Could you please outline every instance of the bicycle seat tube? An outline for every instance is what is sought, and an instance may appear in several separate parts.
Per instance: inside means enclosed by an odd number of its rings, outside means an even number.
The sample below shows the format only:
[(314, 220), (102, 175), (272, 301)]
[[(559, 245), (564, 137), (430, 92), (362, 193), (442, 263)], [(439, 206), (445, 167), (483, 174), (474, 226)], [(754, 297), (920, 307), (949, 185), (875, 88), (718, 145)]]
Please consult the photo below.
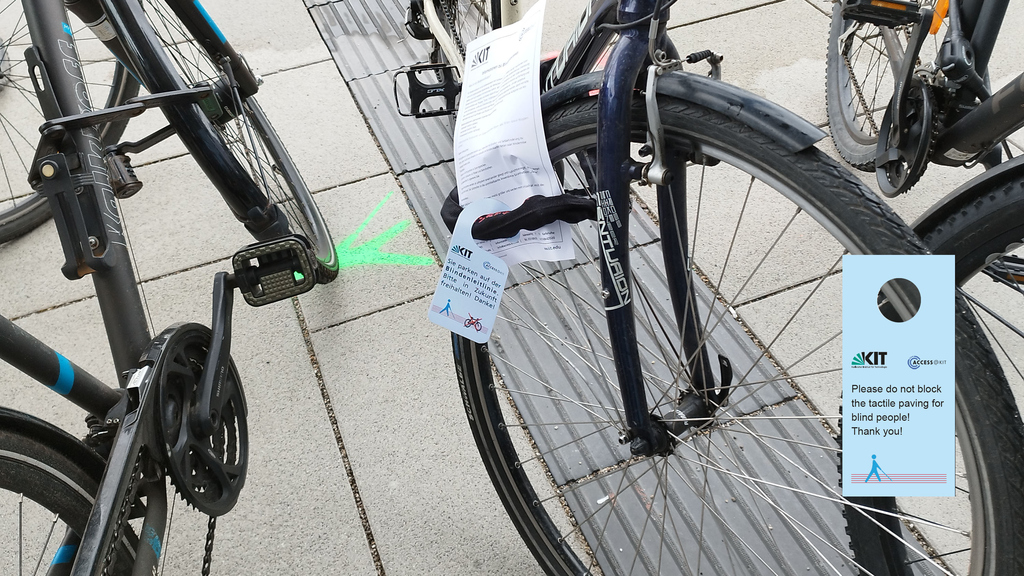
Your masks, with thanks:
[[(621, 30), (620, 37), (609, 58), (599, 96), (598, 137), (598, 222), (601, 240), (601, 269), (604, 304), (609, 325), (618, 328), (610, 331), (612, 351), (616, 361), (616, 370), (624, 407), (631, 450), (635, 455), (648, 455), (665, 450), (668, 440), (664, 430), (653, 425), (649, 412), (637, 344), (630, 273), (628, 235), (630, 210), (629, 185), (631, 180), (630, 143), (630, 111), (633, 91), (640, 71), (648, 55), (649, 44), (648, 37), (649, 25), (642, 23)], [(621, 0), (617, 18), (622, 25), (635, 22), (653, 13), (656, 6), (655, 0)]]
[[(93, 269), (80, 269), (77, 276), (92, 275), (116, 370), (119, 375), (137, 365), (137, 361), (150, 339), (121, 224), (120, 216), (103, 160), (102, 148), (96, 129), (89, 127), (68, 132), (74, 149), (61, 149), (63, 153), (77, 160), (71, 164), (75, 180), (75, 192), (84, 206), (86, 229), (93, 235), (90, 239), (91, 256), (104, 264)], [(23, 0), (25, 15), (35, 49), (50, 85), (46, 87), (51, 93), (42, 97), (44, 112), (48, 119), (91, 111), (84, 79), (63, 3), (58, 0)], [(33, 82), (41, 80), (34, 71)], [(119, 378), (120, 385), (127, 383)]]

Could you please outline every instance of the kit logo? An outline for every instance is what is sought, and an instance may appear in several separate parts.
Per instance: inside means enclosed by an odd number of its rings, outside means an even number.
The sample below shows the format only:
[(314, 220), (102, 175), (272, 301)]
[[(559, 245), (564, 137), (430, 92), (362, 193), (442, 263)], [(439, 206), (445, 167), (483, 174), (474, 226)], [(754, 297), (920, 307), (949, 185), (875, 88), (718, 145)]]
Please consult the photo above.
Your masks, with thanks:
[(466, 248), (461, 247), (457, 245), (453, 245), (450, 251), (454, 254), (457, 254), (467, 259), (471, 259), (472, 251)]
[(851, 362), (851, 367), (861, 367), (865, 368), (869, 367), (884, 368), (886, 367), (885, 360), (887, 352), (881, 351), (873, 351), (871, 352), (862, 352), (855, 355)]
[(471, 64), (474, 67), (486, 63), (488, 59), (490, 46), (488, 46), (476, 52), (472, 57)]

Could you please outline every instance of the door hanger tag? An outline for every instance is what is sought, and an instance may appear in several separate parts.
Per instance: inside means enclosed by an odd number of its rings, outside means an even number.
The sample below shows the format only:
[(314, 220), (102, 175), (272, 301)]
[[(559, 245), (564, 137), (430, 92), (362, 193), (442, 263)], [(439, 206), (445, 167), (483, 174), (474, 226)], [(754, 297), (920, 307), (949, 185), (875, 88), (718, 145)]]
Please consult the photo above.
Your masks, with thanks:
[(843, 333), (842, 492), (844, 496), (954, 496), (956, 474), (955, 439), (955, 303), (954, 256), (929, 255), (847, 255), (843, 257), (842, 290)]
[(457, 221), (446, 256), (443, 269), (428, 312), (429, 319), (435, 324), (478, 343), (485, 343), (489, 339), (494, 326), (508, 271), (507, 264), (478, 245), (472, 237), (472, 225), (481, 215), (508, 210), (505, 204), (493, 199), (480, 199), (466, 206)]

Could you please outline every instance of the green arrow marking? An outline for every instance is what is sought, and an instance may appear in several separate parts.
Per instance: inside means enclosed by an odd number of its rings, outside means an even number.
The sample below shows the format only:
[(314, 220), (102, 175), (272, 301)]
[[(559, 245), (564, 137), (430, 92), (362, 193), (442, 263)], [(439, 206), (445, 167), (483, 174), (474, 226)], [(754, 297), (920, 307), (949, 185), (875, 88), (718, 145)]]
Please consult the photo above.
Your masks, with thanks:
[(357, 238), (381, 209), (394, 192), (389, 192), (378, 204), (355, 230), (342, 242), (335, 248), (339, 261), (339, 268), (344, 268), (362, 265), (391, 265), (426, 266), (434, 264), (434, 258), (427, 256), (390, 253), (381, 251), (382, 246), (398, 235), (410, 224), (410, 220), (402, 220), (388, 229), (367, 242), (357, 246), (353, 246)]

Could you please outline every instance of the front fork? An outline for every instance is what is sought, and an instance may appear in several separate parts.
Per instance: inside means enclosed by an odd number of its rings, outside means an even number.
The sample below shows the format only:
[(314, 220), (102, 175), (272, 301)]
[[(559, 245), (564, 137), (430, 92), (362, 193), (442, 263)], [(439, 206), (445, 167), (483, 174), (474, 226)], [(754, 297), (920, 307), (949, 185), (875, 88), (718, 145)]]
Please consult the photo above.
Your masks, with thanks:
[[(666, 149), (660, 161), (675, 178), (666, 178), (667, 184), (657, 186), (664, 258), (675, 315), (679, 319), (683, 359), (690, 368), (694, 392), (673, 399), (675, 404), (664, 419), (652, 417), (646, 394), (636, 335), (633, 288), (630, 283), (629, 223), (630, 211), (629, 184), (638, 172), (630, 157), (631, 104), (639, 73), (649, 53), (650, 43), (647, 25), (623, 29), (608, 62), (599, 96), (598, 135), (598, 224), (601, 242), (602, 292), (627, 428), (622, 440), (629, 443), (632, 455), (643, 456), (668, 452), (673, 440), (693, 418), (701, 418), (709, 415), (708, 404), (721, 404), (722, 397), (709, 401), (709, 393), (715, 386), (695, 307), (687, 248), (685, 205), (685, 158), (680, 150)], [(620, 23), (632, 22), (654, 11), (654, 0), (622, 0), (618, 15)], [(677, 57), (662, 24), (657, 31), (657, 45)], [(659, 20), (667, 20), (667, 10)]]

